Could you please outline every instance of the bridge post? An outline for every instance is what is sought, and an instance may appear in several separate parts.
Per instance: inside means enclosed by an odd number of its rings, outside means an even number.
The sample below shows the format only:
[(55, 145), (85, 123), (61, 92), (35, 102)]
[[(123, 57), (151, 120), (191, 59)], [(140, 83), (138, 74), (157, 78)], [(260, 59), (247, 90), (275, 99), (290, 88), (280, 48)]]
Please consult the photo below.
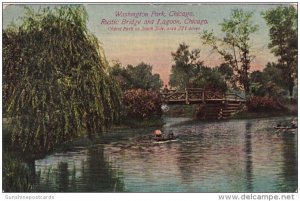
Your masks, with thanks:
[(202, 102), (205, 103), (206, 102), (205, 99), (205, 90), (203, 90), (202, 93)]
[(187, 87), (186, 89), (185, 87), (185, 100), (186, 104), (189, 104), (188, 91)]

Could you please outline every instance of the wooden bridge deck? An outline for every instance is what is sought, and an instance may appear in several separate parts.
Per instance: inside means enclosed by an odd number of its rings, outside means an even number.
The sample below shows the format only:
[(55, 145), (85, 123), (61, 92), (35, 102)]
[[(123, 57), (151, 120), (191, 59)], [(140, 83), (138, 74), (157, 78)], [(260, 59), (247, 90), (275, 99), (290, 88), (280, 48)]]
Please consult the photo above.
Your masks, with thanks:
[(171, 91), (166, 92), (166, 91), (161, 93), (164, 103), (169, 104), (186, 104), (217, 103), (222, 103), (226, 102), (237, 103), (242, 103), (246, 101), (245, 98), (242, 97), (234, 93), (228, 93), (224, 94), (216, 92), (208, 91), (198, 88), (188, 88), (183, 91), (169, 90)]

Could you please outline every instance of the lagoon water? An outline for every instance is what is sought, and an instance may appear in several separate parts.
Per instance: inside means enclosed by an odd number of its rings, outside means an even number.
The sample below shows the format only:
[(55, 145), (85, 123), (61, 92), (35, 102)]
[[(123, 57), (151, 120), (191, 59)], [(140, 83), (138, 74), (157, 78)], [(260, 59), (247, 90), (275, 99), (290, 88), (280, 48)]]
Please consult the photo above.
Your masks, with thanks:
[(275, 132), (274, 127), (278, 122), (289, 123), (294, 117), (280, 117), (263, 119), (216, 121), (203, 121), (184, 118), (165, 118), (166, 125), (161, 129), (165, 131), (172, 130), (179, 140), (175, 142), (156, 144), (151, 140), (154, 128), (140, 129), (116, 129), (105, 134), (101, 143), (88, 147), (74, 147), (71, 151), (50, 155), (43, 159), (35, 161), (34, 168), (37, 191), (43, 192), (181, 192), (294, 192), (298, 189), (297, 132)]

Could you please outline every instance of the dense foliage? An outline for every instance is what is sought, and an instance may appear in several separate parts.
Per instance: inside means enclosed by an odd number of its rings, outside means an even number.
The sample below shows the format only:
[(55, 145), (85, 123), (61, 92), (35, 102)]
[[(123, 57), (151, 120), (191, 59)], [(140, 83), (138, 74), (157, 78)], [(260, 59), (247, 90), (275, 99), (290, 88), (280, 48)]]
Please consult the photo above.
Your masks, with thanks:
[(181, 43), (176, 51), (177, 52), (172, 52), (171, 54), (173, 58), (174, 64), (171, 69), (170, 82), (170, 86), (179, 89), (183, 89), (188, 87), (192, 87), (192, 83), (194, 78), (196, 77), (199, 72), (201, 66), (202, 66), (203, 62), (199, 60), (200, 58), (200, 51), (199, 49), (195, 49), (190, 51), (188, 45), (184, 43)]
[(215, 68), (206, 67), (202, 66), (200, 69), (199, 73), (195, 77), (193, 81), (193, 87), (200, 88), (201, 88), (207, 91), (213, 91), (226, 92), (228, 88), (225, 79), (219, 71), (217, 67)]
[(175, 63), (172, 67), (171, 71), (170, 80), (170, 86), (180, 90), (187, 88), (200, 88), (211, 91), (219, 91), (224, 92), (226, 91), (231, 80), (233, 74), (232, 69), (225, 64), (222, 64), (221, 66), (213, 68), (209, 67), (203, 65), (203, 62), (199, 60), (200, 56), (200, 51), (201, 50), (197, 49), (190, 51), (188, 45), (182, 42), (179, 46), (176, 52), (172, 52), (172, 56)]
[(269, 44), (269, 47), (274, 55), (278, 57), (278, 63), (277, 67), (283, 71), (282, 75), (286, 81), (287, 87), (292, 98), (293, 94), (293, 89), (296, 83), (297, 76), (298, 72), (297, 70), (298, 56), (298, 42), (297, 11), (294, 6), (284, 7), (280, 6), (275, 9), (271, 9), (263, 13), (263, 17), (264, 17), (266, 21), (268, 26), (270, 27), (269, 34), (271, 41)]
[(100, 132), (118, 118), (120, 105), (120, 90), (108, 74), (108, 65), (98, 41), (87, 29), (87, 13), (83, 6), (72, 5), (51, 9), (46, 9), (36, 12), (28, 8), (20, 26), (7, 28), (3, 33), (3, 86), (4, 108), (8, 116), (14, 119), (14, 128), (11, 142), (23, 151), (36, 152), (48, 151), (57, 143), (64, 143), (83, 133), (90, 135)]
[(252, 95), (257, 96), (267, 96), (271, 97), (275, 99), (279, 99), (285, 96), (285, 89), (284, 91), (286, 80), (283, 79), (283, 78), (281, 69), (280, 69), (276, 67), (277, 65), (273, 63), (268, 63), (266, 67), (262, 70), (264, 71), (256, 71), (252, 72), (250, 76), (251, 84), (251, 91)]
[(132, 89), (126, 91), (123, 96), (123, 102), (125, 109), (125, 116), (137, 119), (146, 119), (151, 117), (155, 115), (159, 115), (159, 117), (162, 113), (161, 104), (162, 106), (162, 101), (158, 92), (153, 91), (149, 91), (141, 89)]
[(17, 157), (13, 154), (8, 153), (6, 152), (3, 156), (3, 170), (2, 181), (3, 187), (2, 187), (4, 192), (28, 192), (33, 191), (34, 186), (33, 185), (32, 175), (31, 174), (28, 166)]
[(257, 96), (253, 96), (247, 101), (247, 105), (248, 111), (257, 112), (263, 112), (267, 111), (269, 112), (282, 110), (284, 108), (280, 102), (276, 100), (275, 100), (271, 97), (265, 97)]
[(122, 90), (125, 91), (131, 89), (138, 89), (153, 90), (158, 91), (163, 85), (163, 83), (161, 79), (159, 74), (153, 74), (152, 71), (152, 66), (143, 62), (135, 66), (129, 65), (125, 68), (126, 67), (122, 67), (120, 63), (116, 63), (112, 68), (111, 70), (111, 74), (119, 84)]
[(204, 45), (205, 44), (209, 45), (223, 57), (225, 62), (233, 69), (235, 73), (234, 76), (236, 81), (241, 85), (247, 95), (250, 91), (250, 82), (249, 73), (252, 59), (255, 57), (250, 54), (250, 35), (258, 30), (258, 26), (253, 24), (251, 20), (254, 13), (244, 11), (240, 9), (233, 9), (231, 15), (229, 19), (224, 19), (223, 23), (221, 23), (221, 30), (226, 35), (222, 38), (216, 37), (212, 31), (210, 32), (206, 30), (200, 35)]

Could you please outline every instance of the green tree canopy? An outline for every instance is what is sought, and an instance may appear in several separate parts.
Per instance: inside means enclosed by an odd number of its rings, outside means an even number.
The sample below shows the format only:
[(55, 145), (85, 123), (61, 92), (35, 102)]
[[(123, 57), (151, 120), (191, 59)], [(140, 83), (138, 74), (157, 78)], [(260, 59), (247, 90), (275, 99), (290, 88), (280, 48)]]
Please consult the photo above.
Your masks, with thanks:
[(284, 89), (286, 85), (286, 82), (282, 76), (282, 72), (280, 68), (277, 67), (277, 64), (273, 63), (268, 63), (265, 68), (261, 71), (256, 71), (252, 72), (250, 76), (251, 82), (251, 91), (253, 95), (258, 96), (267, 96), (265, 95), (271, 96), (276, 99), (283, 97), (284, 93)]
[(163, 85), (163, 83), (161, 79), (159, 74), (153, 74), (152, 71), (152, 66), (143, 62), (142, 62), (136, 66), (128, 65), (125, 69), (120, 63), (116, 63), (113, 67), (111, 73), (116, 80), (117, 80), (123, 91), (125, 91), (131, 89), (138, 89), (151, 90), (158, 91)]
[(193, 81), (193, 87), (200, 88), (205, 89), (203, 90), (211, 91), (226, 92), (228, 88), (225, 80), (221, 73), (220, 73), (218, 68), (213, 68), (201, 66), (200, 71)]
[(217, 51), (224, 59), (227, 64), (234, 70), (235, 74), (236, 81), (242, 86), (246, 94), (248, 94), (250, 90), (250, 83), (249, 72), (251, 65), (251, 61), (253, 60), (254, 56), (250, 54), (250, 35), (258, 30), (258, 26), (253, 24), (252, 20), (253, 13), (244, 11), (240, 9), (233, 9), (231, 15), (230, 19), (224, 19), (223, 23), (220, 24), (222, 32), (226, 35), (222, 38), (216, 37), (213, 32), (205, 31), (201, 34), (201, 38), (204, 44), (210, 45), (213, 49)]
[(216, 69), (221, 75), (224, 81), (225, 81), (228, 88), (234, 89), (239, 88), (236, 85), (236, 83), (234, 77), (234, 72), (232, 68), (227, 63), (223, 63), (219, 66), (214, 67), (216, 68)]
[(271, 9), (267, 11), (262, 14), (270, 28), (269, 33), (271, 41), (269, 44), (269, 47), (274, 54), (278, 59), (279, 65), (276, 66), (282, 70), (282, 75), (287, 82), (288, 89), (291, 97), (293, 96), (293, 90), (297, 76), (298, 51), (298, 36), (297, 29), (298, 31), (297, 22), (297, 11), (294, 6), (284, 7), (280, 6), (275, 9)]
[(233, 72), (231, 68), (227, 65), (223, 64), (219, 67), (213, 68), (207, 67), (203, 65), (203, 61), (199, 61), (200, 55), (200, 49), (195, 49), (191, 51), (189, 50), (189, 46), (182, 42), (179, 46), (176, 52), (172, 52), (173, 60), (175, 61), (175, 65), (172, 66), (170, 78), (170, 85), (178, 89), (183, 89), (188, 87), (195, 88), (202, 88), (206, 90), (225, 92), (227, 89), (227, 85), (226, 81), (228, 81), (231, 79)]
[(4, 107), (8, 115), (14, 119), (14, 128), (12, 138), (13, 144), (19, 146), (23, 151), (38, 152), (50, 150), (57, 143), (63, 143), (72, 139), (83, 133), (90, 135), (100, 132), (118, 118), (120, 105), (120, 91), (108, 73), (108, 65), (103, 52), (96, 37), (87, 30), (87, 14), (85, 8), (81, 6), (73, 5), (59, 7), (52, 9), (44, 9), (37, 12), (28, 8), (20, 26), (7, 28), (3, 33), (3, 81)]
[(187, 87), (191, 87), (192, 81), (192, 80), (198, 73), (203, 63), (203, 62), (199, 60), (200, 56), (200, 51), (199, 49), (195, 49), (191, 51), (190, 52), (189, 47), (187, 44), (183, 43), (181, 44), (180, 44), (176, 52), (172, 52), (171, 54), (175, 63), (172, 67), (171, 71), (170, 80), (170, 86), (180, 89), (183, 89)]

